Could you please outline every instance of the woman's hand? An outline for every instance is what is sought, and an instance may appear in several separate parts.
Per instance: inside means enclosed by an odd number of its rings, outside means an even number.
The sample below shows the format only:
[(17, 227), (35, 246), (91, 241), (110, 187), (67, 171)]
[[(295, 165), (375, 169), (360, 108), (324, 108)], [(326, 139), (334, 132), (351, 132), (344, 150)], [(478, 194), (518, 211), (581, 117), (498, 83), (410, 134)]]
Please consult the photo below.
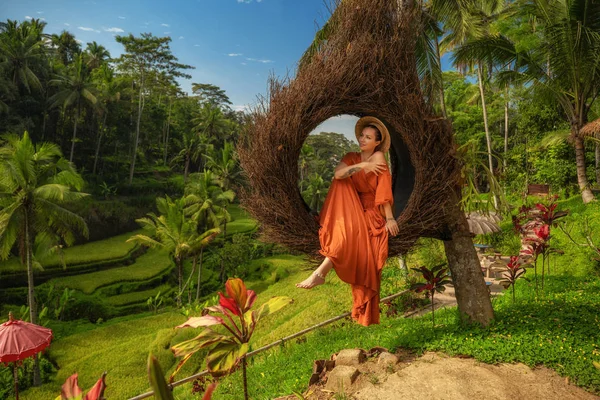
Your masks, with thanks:
[(388, 232), (391, 236), (397, 236), (399, 232), (399, 228), (397, 222), (394, 218), (386, 218), (386, 228)]
[(383, 162), (367, 161), (362, 163), (362, 168), (365, 173), (366, 174), (372, 172), (378, 175), (382, 172), (387, 168), (387, 164)]

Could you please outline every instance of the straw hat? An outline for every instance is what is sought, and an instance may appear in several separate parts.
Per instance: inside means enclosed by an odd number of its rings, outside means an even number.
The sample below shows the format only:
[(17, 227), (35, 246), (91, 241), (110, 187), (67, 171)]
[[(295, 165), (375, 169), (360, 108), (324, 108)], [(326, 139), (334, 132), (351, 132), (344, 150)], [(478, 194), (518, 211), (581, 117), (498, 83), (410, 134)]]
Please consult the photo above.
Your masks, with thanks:
[(371, 116), (366, 116), (359, 119), (356, 124), (355, 129), (355, 134), (358, 141), (360, 135), (365, 127), (369, 125), (372, 125), (378, 128), (382, 136), (382, 139), (379, 148), (384, 154), (389, 150), (390, 144), (390, 137), (389, 132), (387, 128), (383, 123), (383, 122), (376, 118)]

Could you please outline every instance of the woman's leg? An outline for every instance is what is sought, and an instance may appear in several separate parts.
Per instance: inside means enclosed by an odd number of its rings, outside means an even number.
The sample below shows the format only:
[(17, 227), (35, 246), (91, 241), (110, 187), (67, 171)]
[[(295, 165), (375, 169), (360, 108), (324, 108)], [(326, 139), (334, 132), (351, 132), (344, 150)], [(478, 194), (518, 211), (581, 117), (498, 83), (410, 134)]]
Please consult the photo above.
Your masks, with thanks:
[(326, 276), (333, 266), (332, 262), (327, 256), (320, 265), (308, 278), (301, 282), (295, 285), (299, 288), (310, 289), (316, 286), (323, 284)]

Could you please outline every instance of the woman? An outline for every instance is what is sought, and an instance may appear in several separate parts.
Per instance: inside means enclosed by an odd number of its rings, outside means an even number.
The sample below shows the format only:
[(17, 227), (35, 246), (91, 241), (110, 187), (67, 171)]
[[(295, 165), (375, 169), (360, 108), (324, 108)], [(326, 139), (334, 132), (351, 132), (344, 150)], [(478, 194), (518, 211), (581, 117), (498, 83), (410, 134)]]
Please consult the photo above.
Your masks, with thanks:
[(320, 214), (320, 228), (319, 233), (321, 248), (320, 253), (326, 258), (309, 278), (295, 286), (301, 288), (310, 289), (325, 282), (326, 275), (333, 267), (341, 280), (352, 285), (353, 302), (352, 317), (364, 326), (379, 323), (379, 289), (382, 269), (388, 254), (388, 235), (398, 235), (398, 225), (392, 213), (393, 202), (390, 173), (384, 155), (389, 149), (390, 139), (388, 130), (379, 119), (372, 117), (362, 117), (356, 124), (355, 133), (360, 146), (360, 153), (347, 153), (336, 168), (334, 178)]

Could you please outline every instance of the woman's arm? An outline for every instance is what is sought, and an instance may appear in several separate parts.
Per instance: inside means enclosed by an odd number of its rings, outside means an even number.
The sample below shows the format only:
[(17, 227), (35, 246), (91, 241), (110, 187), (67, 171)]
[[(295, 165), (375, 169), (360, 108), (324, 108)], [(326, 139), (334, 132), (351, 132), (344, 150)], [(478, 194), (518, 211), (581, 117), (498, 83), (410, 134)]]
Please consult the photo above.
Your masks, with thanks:
[(339, 163), (335, 170), (334, 177), (336, 179), (343, 179), (347, 178), (356, 173), (362, 170), (366, 173), (373, 172), (377, 175), (383, 171), (387, 166), (383, 157), (383, 163), (379, 157), (374, 157), (378, 152), (367, 161), (355, 164), (349, 166), (343, 162)]
[(399, 228), (397, 222), (393, 216), (392, 207), (391, 208), (391, 203), (387, 202), (383, 206), (386, 218), (386, 228), (388, 231), (392, 236), (396, 236), (399, 232)]

